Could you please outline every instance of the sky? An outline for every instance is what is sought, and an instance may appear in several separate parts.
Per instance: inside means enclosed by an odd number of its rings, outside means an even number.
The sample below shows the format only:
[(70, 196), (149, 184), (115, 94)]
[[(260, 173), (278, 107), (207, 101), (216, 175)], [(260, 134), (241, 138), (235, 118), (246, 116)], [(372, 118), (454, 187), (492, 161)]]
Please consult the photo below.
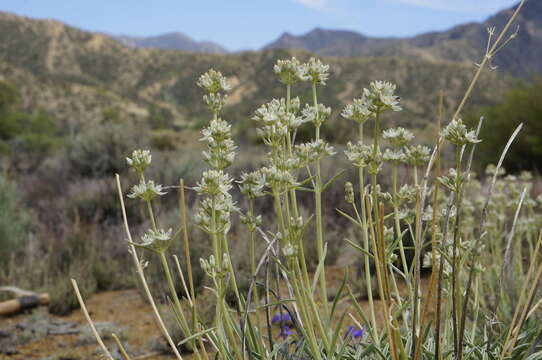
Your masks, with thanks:
[(430, 31), (444, 30), (461, 23), (484, 20), (499, 10), (514, 5), (519, 0), (1, 0), (0, 10), (36, 18), (47, 18), (54, 19), (85, 30), (123, 35), (146, 36), (180, 31), (197, 40), (207, 40), (215, 42), (233, 51), (259, 48), (279, 37), (284, 32), (301, 35), (317, 27), (357, 31), (366, 35), (385, 37), (391, 36), (404, 37)]

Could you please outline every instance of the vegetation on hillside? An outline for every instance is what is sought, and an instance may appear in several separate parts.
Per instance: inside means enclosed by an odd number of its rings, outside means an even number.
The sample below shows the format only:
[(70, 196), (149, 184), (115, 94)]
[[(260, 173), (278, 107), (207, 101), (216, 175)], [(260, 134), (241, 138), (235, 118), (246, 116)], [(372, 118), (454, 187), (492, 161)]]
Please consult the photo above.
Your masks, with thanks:
[(539, 173), (542, 169), (542, 79), (538, 78), (531, 83), (522, 83), (507, 92), (499, 104), (481, 109), (477, 112), (478, 116), (472, 116), (471, 122), (475, 122), (479, 116), (484, 116), (488, 125), (482, 129), (481, 134), (485, 140), (480, 146), (480, 162), (485, 166), (493, 161), (494, 156), (504, 145), (508, 139), (509, 134), (520, 124), (524, 125), (524, 133), (519, 137), (515, 146), (515, 151), (505, 159), (504, 166), (511, 171), (516, 172), (523, 170), (534, 170)]
[[(236, 124), (236, 132), (246, 141), (248, 131), (249, 140), (256, 138), (249, 119), (255, 105), (280, 95), (280, 87), (273, 82), (272, 66), (278, 59), (294, 55), (303, 61), (311, 57), (309, 52), (279, 50), (223, 55), (196, 54), (174, 51), (130, 48), (104, 35), (92, 34), (52, 21), (32, 20), (0, 12), (0, 70), (3, 76), (21, 89), (24, 106), (28, 109), (43, 108), (56, 118), (60, 126), (74, 132), (82, 131), (84, 126), (100, 122), (104, 113), (115, 110), (121, 120), (147, 122), (158, 113), (168, 114), (172, 122), (170, 129), (189, 141), (194, 139), (184, 135), (201, 128), (207, 118), (204, 107), (199, 103), (199, 95), (189, 84), (196, 82), (196, 75), (212, 67), (220, 68), (228, 78), (233, 88), (223, 112)], [(393, 57), (342, 58), (333, 57), (325, 60), (332, 65), (333, 77), (321, 95), (321, 100), (338, 110), (356, 95), (359, 88), (373, 77), (385, 78), (398, 84), (398, 94), (404, 98), (404, 111), (397, 123), (423, 129), (434, 120), (438, 90), (446, 89), (446, 109), (455, 108), (457, 99), (464, 90), (464, 84), (469, 81), (474, 64), (430, 59)], [(471, 105), (493, 105), (512, 80), (494, 73), (485, 73), (479, 81), (479, 92), (475, 92)], [(322, 130), (329, 140), (349, 140), (353, 127), (338, 121), (340, 113), (336, 109), (331, 116), (332, 131)], [(297, 90), (303, 101), (310, 100), (310, 88), (303, 85)]]

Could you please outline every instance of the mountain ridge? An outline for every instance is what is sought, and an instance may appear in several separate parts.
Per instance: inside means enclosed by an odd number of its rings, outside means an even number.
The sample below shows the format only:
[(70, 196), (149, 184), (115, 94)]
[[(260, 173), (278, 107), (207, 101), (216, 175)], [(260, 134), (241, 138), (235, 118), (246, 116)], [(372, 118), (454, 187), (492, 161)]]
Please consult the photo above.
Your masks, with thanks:
[(216, 43), (209, 41), (198, 41), (183, 33), (179, 32), (171, 32), (152, 36), (143, 37), (124, 35), (110, 35), (114, 38), (126, 45), (134, 47), (176, 50), (188, 51), (200, 53), (221, 54), (228, 53), (227, 49)]
[[(54, 21), (34, 20), (0, 12), (0, 79), (16, 84), (21, 91), (23, 106), (30, 111), (44, 109), (58, 120), (62, 127), (76, 133), (106, 121), (136, 121), (140, 124), (161, 123), (164, 129), (173, 129), (185, 134), (195, 131), (210, 118), (201, 98), (203, 93), (196, 85), (197, 77), (212, 67), (224, 73), (233, 87), (224, 111), (224, 117), (230, 119), (240, 132), (253, 131), (254, 127), (249, 119), (259, 105), (284, 94), (284, 89), (274, 73), (273, 66), (277, 60), (295, 56), (304, 62), (313, 54), (304, 50), (282, 50), (278, 49), (227, 54), (203, 54), (180, 51), (130, 47), (106, 35), (88, 32)], [(344, 57), (322, 57), (330, 66), (330, 78), (327, 86), (320, 90), (319, 100), (333, 109), (328, 129), (324, 132), (331, 141), (348, 139), (354, 125), (340, 117), (341, 109), (356, 96), (373, 80), (386, 80), (396, 83), (405, 109), (400, 116), (401, 126), (411, 126), (422, 130), (431, 124), (439, 90), (446, 89), (446, 106), (448, 110), (456, 106), (475, 70), (475, 64), (417, 57), (369, 56), (364, 58)], [(469, 106), (479, 106), (494, 103), (504, 91), (515, 81), (494, 72), (485, 72)], [(302, 102), (311, 102), (310, 86), (301, 83), (293, 89), (293, 96), (300, 96)], [(152, 117), (157, 114), (162, 118), (159, 122)]]
[[(445, 31), (435, 31), (404, 38), (396, 37), (370, 37), (354, 31), (316, 28), (304, 34), (297, 36), (287, 32), (283, 33), (278, 39), (264, 46), (263, 49), (304, 49), (323, 56), (345, 56), (349, 57), (368, 56), (393, 56), (413, 58), (420, 58), (428, 60), (448, 60), (472, 63), (479, 60), (483, 57), (488, 36), (487, 27), (497, 27), (497, 32), (502, 29), (518, 4), (490, 16), (484, 21), (480, 23), (473, 22), (457, 25)], [(495, 61), (496, 65), (506, 72), (525, 78), (529, 77), (533, 73), (542, 73), (542, 14), (542, 0), (528, 0), (516, 20), (519, 29), (517, 38), (510, 42)]]

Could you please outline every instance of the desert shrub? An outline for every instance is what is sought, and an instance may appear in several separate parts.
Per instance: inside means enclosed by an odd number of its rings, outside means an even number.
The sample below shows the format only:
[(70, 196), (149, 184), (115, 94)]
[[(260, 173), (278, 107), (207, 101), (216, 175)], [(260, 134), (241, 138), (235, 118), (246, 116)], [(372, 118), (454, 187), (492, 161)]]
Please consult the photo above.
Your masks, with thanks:
[(174, 121), (173, 115), (169, 109), (155, 105), (151, 105), (148, 110), (149, 114), (148, 117), (148, 121), (149, 125), (153, 130), (157, 130), (170, 129), (173, 127), (173, 119)]
[(0, 81), (0, 112), (2, 115), (11, 110), (15, 106), (19, 104), (20, 100), (20, 95), (18, 89), (12, 84), (8, 82), (4, 81)]
[(16, 169), (23, 170), (34, 169), (48, 155), (61, 144), (61, 134), (55, 119), (44, 111), (40, 109), (34, 113), (28, 113), (21, 110), (20, 103), (20, 97), (19, 90), (14, 86), (8, 83), (0, 81), (0, 151), (5, 155), (9, 156), (12, 164)]
[(486, 123), (481, 132), (481, 136), (484, 140), (480, 145), (479, 159), (483, 168), (490, 163), (494, 162), (496, 153), (503, 148), (511, 134), (520, 123), (524, 124), (524, 129), (515, 144), (515, 150), (506, 157), (504, 165), (506, 169), (515, 172), (522, 170), (533, 170), (538, 171), (542, 170), (542, 128), (540, 124), (542, 120), (542, 79), (538, 78), (531, 83), (521, 83), (515, 88), (506, 93), (502, 101), (496, 105), (481, 109), (478, 115), (472, 115), (470, 121), (474, 124), (480, 116), (484, 115)]
[(30, 213), (24, 206), (21, 201), (16, 185), (6, 179), (5, 176), (0, 175), (0, 269), (4, 270), (11, 255), (22, 249), (25, 244), (25, 240), (29, 237), (31, 229), (31, 217)]
[(157, 149), (161, 151), (168, 151), (175, 150), (180, 145), (179, 140), (179, 133), (174, 131), (168, 130), (159, 130), (154, 132), (153, 130), (151, 140), (152, 147)]
[(89, 126), (75, 137), (68, 146), (67, 152), (68, 164), (72, 172), (80, 176), (91, 177), (101, 177), (115, 173), (124, 171), (124, 164), (123, 157), (137, 144), (144, 147), (148, 142), (145, 128), (140, 125), (129, 122), (123, 123), (107, 123), (97, 126)]

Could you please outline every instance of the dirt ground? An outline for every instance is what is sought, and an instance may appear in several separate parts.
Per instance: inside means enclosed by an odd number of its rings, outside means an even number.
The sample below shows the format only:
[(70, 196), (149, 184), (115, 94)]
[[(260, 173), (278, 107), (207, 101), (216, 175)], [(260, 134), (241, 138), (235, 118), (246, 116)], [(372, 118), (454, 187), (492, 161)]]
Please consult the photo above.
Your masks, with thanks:
[[(54, 317), (50, 315), (42, 308), (30, 313), (9, 317), (0, 317), (0, 347), (4, 347), (0, 353), (0, 360), (27, 360), (31, 359), (74, 360), (99, 359), (101, 354), (96, 343), (92, 341), (82, 312), (78, 310), (65, 317)], [(92, 296), (87, 300), (87, 306), (91, 317), (98, 325), (106, 323), (109, 328), (119, 332), (134, 360), (139, 359), (160, 360), (173, 358), (152, 350), (152, 341), (159, 333), (150, 308), (142, 299), (137, 290), (125, 290), (99, 293)], [(6, 337), (7, 333), (16, 334), (10, 343), (24, 341), (25, 337), (37, 337), (21, 345), (8, 345), (9, 340), (2, 342), (2, 337)], [(106, 343), (110, 349), (115, 349), (113, 339), (107, 339)], [(9, 355), (4, 353), (7, 346), (15, 353)], [(64, 332), (74, 331), (74, 334), (54, 334), (59, 331)], [(43, 329), (33, 327), (37, 323), (42, 323)]]
[[(33, 359), (52, 360), (74, 360), (101, 359), (101, 352), (90, 333), (89, 328), (81, 311), (77, 310), (67, 316), (61, 317), (51, 315), (43, 308), (29, 313), (8, 317), (0, 317), (0, 360), (29, 360)], [(133, 360), (158, 360), (173, 359), (174, 357), (164, 353), (165, 346), (149, 305), (145, 303), (137, 290), (123, 290), (98, 293), (85, 300), (91, 317), (99, 329), (103, 326), (103, 336), (114, 332), (118, 334)], [(341, 282), (345, 268), (337, 267), (326, 267), (326, 277), (330, 286), (329, 291), (331, 296)], [(339, 304), (338, 314), (346, 310), (354, 314), (355, 312), (345, 297)], [(378, 324), (383, 322), (382, 303), (376, 299), (375, 304)], [(369, 304), (363, 299), (359, 297), (359, 304), (366, 314), (369, 312)], [(116, 348), (112, 339), (106, 337), (104, 341), (112, 353)], [(422, 293), (427, 289), (428, 278), (422, 280)], [(400, 292), (405, 291), (404, 284), (399, 284)], [(187, 360), (191, 356), (182, 356)]]

